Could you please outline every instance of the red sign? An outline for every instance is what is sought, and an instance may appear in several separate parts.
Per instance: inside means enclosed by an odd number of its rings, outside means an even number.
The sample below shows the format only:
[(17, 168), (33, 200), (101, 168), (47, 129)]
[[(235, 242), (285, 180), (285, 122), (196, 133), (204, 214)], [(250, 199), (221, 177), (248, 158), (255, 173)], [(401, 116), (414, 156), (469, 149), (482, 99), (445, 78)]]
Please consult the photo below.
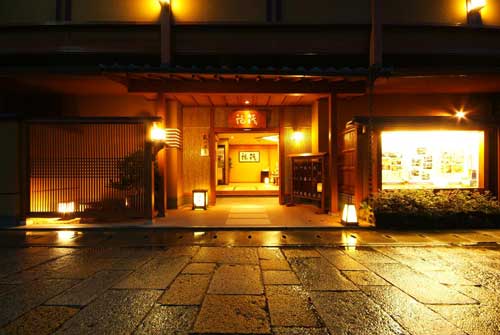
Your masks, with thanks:
[(238, 110), (230, 113), (228, 123), (229, 127), (234, 128), (266, 128), (266, 111), (248, 110)]

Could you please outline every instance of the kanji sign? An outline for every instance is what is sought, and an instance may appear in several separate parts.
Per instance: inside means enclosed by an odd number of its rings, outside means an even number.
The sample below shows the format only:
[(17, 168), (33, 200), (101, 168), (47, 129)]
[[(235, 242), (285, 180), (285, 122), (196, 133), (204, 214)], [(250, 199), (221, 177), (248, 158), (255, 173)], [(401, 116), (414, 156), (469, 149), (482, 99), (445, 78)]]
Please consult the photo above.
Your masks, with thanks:
[(239, 162), (244, 163), (256, 163), (260, 162), (260, 152), (258, 151), (240, 151), (239, 154)]
[(230, 113), (228, 123), (229, 127), (236, 128), (266, 128), (266, 111), (248, 110), (238, 110)]

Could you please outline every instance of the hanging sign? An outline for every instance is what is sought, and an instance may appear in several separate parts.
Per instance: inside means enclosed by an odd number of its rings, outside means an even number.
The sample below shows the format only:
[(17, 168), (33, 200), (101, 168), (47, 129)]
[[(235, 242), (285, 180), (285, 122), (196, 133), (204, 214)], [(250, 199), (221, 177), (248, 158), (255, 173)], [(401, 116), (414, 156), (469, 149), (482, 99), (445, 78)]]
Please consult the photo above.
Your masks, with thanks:
[(228, 124), (230, 128), (243, 128), (247, 129), (252, 128), (266, 128), (266, 111), (248, 110), (239, 110), (233, 112), (229, 114)]

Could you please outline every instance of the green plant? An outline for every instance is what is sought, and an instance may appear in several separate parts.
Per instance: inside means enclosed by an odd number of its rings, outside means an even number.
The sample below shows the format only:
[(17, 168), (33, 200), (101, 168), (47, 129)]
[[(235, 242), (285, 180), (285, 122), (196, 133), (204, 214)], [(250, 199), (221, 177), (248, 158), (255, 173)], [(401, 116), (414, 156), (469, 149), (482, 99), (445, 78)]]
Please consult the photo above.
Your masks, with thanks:
[(500, 205), (493, 195), (488, 191), (483, 192), (468, 190), (443, 190), (437, 191), (420, 189), (418, 190), (383, 190), (367, 199), (364, 206), (371, 208), (374, 214), (398, 214), (406, 216), (437, 217), (442, 217), (465, 214), (500, 215)]

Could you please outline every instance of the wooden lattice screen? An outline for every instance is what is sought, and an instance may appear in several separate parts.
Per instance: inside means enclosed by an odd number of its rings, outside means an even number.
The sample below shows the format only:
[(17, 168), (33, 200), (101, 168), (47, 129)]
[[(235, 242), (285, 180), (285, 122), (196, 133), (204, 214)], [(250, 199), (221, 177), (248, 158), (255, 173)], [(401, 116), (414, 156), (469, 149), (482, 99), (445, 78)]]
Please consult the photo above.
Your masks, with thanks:
[(348, 201), (352, 202), (358, 206), (364, 198), (368, 197), (368, 175), (369, 171), (368, 166), (369, 162), (368, 151), (368, 136), (363, 130), (363, 125), (353, 125), (347, 129), (340, 135), (339, 175), (339, 188), (340, 202), (344, 203)]
[(146, 124), (142, 122), (129, 122), (125, 123), (113, 122), (76, 122), (31, 122), (29, 128), (29, 215), (60, 215), (61, 211), (74, 213), (79, 216), (116, 217), (138, 217), (144, 215), (147, 198), (145, 193), (148, 169), (150, 174), (151, 168), (146, 159)]

